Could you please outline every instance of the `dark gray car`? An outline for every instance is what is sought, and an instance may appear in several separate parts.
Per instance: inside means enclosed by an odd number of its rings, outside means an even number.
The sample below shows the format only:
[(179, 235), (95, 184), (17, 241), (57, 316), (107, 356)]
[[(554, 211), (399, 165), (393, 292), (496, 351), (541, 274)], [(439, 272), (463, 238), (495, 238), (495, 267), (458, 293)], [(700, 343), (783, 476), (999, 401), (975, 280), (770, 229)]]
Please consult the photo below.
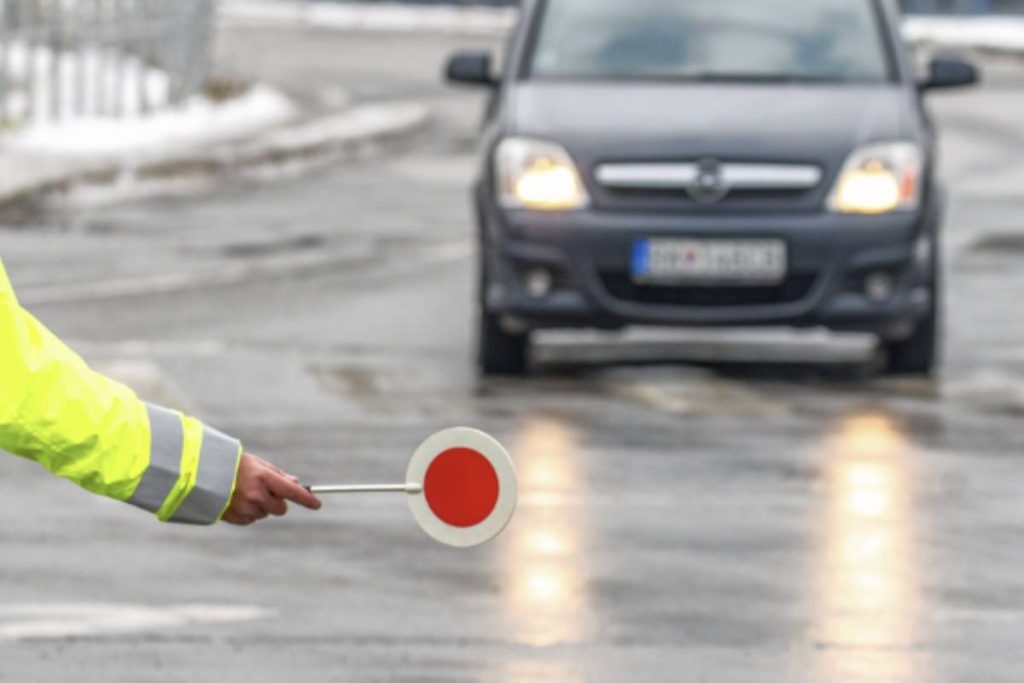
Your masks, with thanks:
[(900, 37), (898, 9), (887, 0), (536, 0), (524, 2), (520, 22), (510, 42), (503, 75), (494, 79), (488, 53), (462, 53), (448, 63), (448, 79), (494, 88), (485, 126), (482, 171), (474, 192), (480, 231), (480, 363), (484, 373), (515, 374), (526, 370), (531, 331), (543, 328), (655, 326), (816, 326), (877, 334), (885, 347), (890, 372), (926, 374), (935, 367), (939, 335), (939, 236), (941, 193), (934, 176), (934, 134), (920, 97), (925, 89), (971, 84), (978, 77), (971, 65), (950, 56), (932, 60), (925, 79), (918, 79)]

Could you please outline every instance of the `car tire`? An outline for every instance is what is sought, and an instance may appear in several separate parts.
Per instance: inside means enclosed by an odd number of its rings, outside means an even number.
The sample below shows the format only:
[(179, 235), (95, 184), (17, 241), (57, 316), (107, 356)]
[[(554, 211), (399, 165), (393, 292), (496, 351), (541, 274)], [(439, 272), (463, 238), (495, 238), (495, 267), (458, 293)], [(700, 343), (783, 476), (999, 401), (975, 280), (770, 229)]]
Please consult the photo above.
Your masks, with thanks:
[(932, 304), (926, 316), (919, 322), (910, 336), (902, 341), (889, 343), (886, 348), (887, 354), (886, 374), (896, 376), (929, 376), (933, 374), (938, 364), (940, 341), (940, 308), (937, 301), (937, 288), (932, 289)]
[(506, 332), (498, 316), (488, 311), (486, 304), (486, 294), (488, 287), (488, 280), (485, 256), (481, 255), (479, 262), (478, 295), (479, 314), (478, 343), (478, 366), (483, 376), (521, 376), (526, 374), (528, 369), (530, 339), (528, 331), (517, 334)]
[(529, 333), (511, 334), (504, 330), (498, 317), (488, 312), (481, 307), (478, 346), (478, 361), (481, 372), (486, 376), (521, 376), (526, 374), (528, 367), (529, 345)]

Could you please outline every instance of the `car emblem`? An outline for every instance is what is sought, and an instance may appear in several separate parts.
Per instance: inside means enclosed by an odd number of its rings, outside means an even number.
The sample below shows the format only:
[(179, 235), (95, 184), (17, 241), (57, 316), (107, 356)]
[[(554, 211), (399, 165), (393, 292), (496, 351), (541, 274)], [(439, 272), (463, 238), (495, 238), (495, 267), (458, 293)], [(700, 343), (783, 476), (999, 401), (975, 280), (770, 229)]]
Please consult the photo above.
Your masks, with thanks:
[(727, 195), (730, 189), (725, 182), (722, 172), (721, 163), (715, 159), (703, 159), (697, 162), (697, 174), (694, 182), (686, 187), (686, 192), (694, 201), (704, 204), (711, 204), (719, 201)]

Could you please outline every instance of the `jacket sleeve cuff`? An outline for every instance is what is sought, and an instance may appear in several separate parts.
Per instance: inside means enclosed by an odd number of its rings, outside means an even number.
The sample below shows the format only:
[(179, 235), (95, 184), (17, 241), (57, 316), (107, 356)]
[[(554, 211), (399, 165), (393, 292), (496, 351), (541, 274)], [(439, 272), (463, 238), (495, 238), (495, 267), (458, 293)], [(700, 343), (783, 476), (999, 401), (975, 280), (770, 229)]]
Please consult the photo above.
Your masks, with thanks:
[(179, 413), (147, 404), (150, 421), (150, 463), (136, 490), (128, 502), (157, 514), (160, 520), (187, 524), (208, 525), (219, 521), (229, 503), (234, 490), (237, 469), (242, 450), (239, 441), (216, 430), (184, 417)]
[(204, 426), (201, 447), (194, 486), (167, 521), (178, 523), (200, 525), (209, 525), (218, 522), (229, 504), (234, 487), (241, 450), (241, 442), (208, 426)]

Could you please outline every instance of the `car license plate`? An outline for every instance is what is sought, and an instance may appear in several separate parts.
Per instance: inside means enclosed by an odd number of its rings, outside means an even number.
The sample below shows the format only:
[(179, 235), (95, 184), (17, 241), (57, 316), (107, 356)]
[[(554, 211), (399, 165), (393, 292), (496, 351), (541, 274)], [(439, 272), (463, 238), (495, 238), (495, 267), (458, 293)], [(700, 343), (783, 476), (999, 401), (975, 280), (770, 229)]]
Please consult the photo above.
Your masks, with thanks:
[(657, 238), (641, 240), (634, 243), (632, 257), (632, 277), (637, 283), (688, 282), (709, 284), (730, 283), (755, 285), (776, 284), (784, 280), (787, 270), (787, 254), (785, 241), (776, 239), (690, 239)]

